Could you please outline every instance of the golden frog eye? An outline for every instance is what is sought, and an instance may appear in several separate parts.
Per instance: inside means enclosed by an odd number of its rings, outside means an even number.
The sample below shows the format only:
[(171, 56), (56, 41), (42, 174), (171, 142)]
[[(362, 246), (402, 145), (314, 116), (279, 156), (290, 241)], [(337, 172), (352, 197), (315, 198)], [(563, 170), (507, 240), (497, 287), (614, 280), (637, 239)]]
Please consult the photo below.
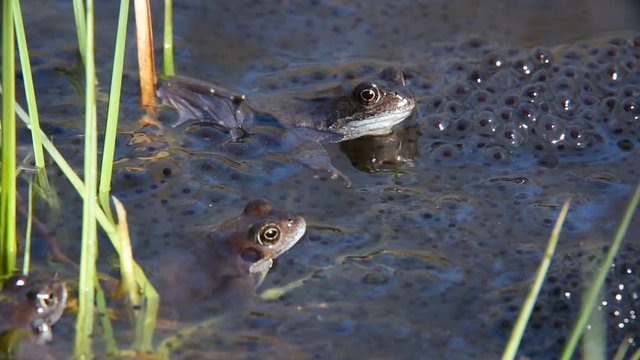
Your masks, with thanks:
[(366, 105), (371, 105), (376, 103), (380, 100), (381, 96), (380, 90), (375, 84), (368, 82), (358, 85), (354, 90), (354, 96), (361, 104)]
[(57, 301), (56, 295), (55, 294), (51, 292), (52, 293), (38, 293), (36, 296), (37, 303), (39, 307), (45, 310), (50, 307), (56, 305)]
[(259, 231), (257, 240), (261, 245), (274, 243), (278, 241), (280, 236), (280, 230), (277, 225), (273, 224), (268, 224), (261, 228), (261, 230)]

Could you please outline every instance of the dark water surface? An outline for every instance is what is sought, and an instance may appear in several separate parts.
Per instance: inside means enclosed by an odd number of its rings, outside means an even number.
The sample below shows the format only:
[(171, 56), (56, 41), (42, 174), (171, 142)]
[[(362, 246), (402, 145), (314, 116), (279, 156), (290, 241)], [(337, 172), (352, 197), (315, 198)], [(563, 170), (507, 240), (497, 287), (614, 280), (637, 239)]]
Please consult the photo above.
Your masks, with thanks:
[[(203, 240), (201, 231), (239, 213), (250, 198), (265, 197), (278, 207), (303, 214), (309, 226), (305, 238), (281, 257), (257, 292), (305, 280), (276, 300), (253, 299), (222, 324), (202, 328), (185, 338), (174, 354), (176, 358), (305, 358), (332, 359), (497, 358), (503, 348), (564, 199), (573, 201), (550, 273), (520, 351), (534, 359), (555, 359), (578, 311), (584, 288), (583, 269), (599, 259), (640, 176), (640, 7), (635, 1), (449, 1), (339, 2), (177, 1), (174, 5), (177, 73), (209, 80), (246, 94), (311, 89), (362, 75), (373, 75), (389, 64), (405, 70), (418, 104), (415, 113), (388, 136), (326, 145), (335, 165), (353, 180), (352, 189), (298, 164), (279, 144), (283, 128), (268, 122), (247, 126), (251, 135), (245, 142), (231, 142), (228, 134), (200, 123), (170, 127), (178, 116), (168, 109), (160, 115), (166, 130), (140, 130), (134, 44), (128, 43), (119, 143), (112, 190), (127, 206), (135, 253), (143, 265), (173, 247)], [(43, 127), (78, 170), (82, 168), (83, 95), (74, 90), (75, 42), (71, 2), (23, 1)], [(605, 319), (609, 357), (627, 334), (633, 350), (639, 349), (640, 272), (640, 224), (636, 216), (604, 290), (600, 310)], [(97, 57), (102, 100), (98, 114), (105, 114), (117, 12), (117, 4), (99, 2)], [(81, 213), (78, 200), (60, 175), (53, 179), (69, 209), (57, 216), (40, 215), (54, 229), (63, 248), (77, 257)], [(74, 316), (67, 312), (57, 327), (51, 352), (62, 355), (71, 348)], [(165, 324), (157, 340), (188, 324)], [(115, 324), (125, 339), (130, 328), (125, 318)], [(158, 36), (162, 10), (157, 2), (154, 14)], [(100, 256), (109, 257), (110, 247), (105, 240)], [(201, 319), (219, 316), (202, 309)], [(29, 143), (25, 129), (20, 138)]]

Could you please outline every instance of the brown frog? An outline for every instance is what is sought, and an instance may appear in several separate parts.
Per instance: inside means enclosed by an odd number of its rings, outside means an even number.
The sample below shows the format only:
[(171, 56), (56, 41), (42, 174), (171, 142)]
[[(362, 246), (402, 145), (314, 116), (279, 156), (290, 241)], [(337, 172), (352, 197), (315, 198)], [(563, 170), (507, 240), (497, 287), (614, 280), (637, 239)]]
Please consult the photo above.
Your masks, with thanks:
[(240, 301), (243, 295), (251, 295), (261, 283), (272, 266), (274, 260), (298, 242), (305, 232), (306, 224), (303, 217), (274, 209), (268, 201), (260, 199), (249, 202), (242, 213), (208, 230), (206, 236), (156, 258), (147, 268), (152, 276), (152, 281), (158, 288), (162, 303), (169, 304), (172, 308), (188, 306), (196, 301), (221, 300), (226, 303)]
[(295, 158), (314, 169), (329, 171), (332, 178), (342, 177), (349, 183), (348, 178), (332, 165), (329, 156), (319, 142), (338, 142), (368, 135), (381, 135), (390, 133), (393, 127), (408, 117), (415, 107), (415, 98), (406, 85), (403, 72), (391, 67), (385, 69), (374, 78), (354, 80), (336, 87), (317, 89), (304, 93), (298, 90), (286, 91), (271, 95), (256, 94), (251, 98), (236, 94), (219, 86), (181, 77), (174, 77), (165, 81), (158, 90), (158, 95), (163, 103), (175, 108), (180, 116), (177, 125), (190, 119), (206, 120), (211, 121), (229, 130), (234, 138), (240, 137), (244, 132), (245, 119), (253, 112), (270, 114), (288, 129), (283, 138), (285, 149), (290, 150)]
[(0, 293), (0, 343), (3, 347), (2, 352), (10, 356), (16, 346), (25, 336), (29, 337), (27, 332), (34, 334), (36, 338), (36, 342), (41, 344), (52, 339), (52, 327), (60, 318), (64, 310), (68, 293), (63, 282), (55, 280), (50, 281), (39, 287), (31, 284), (29, 279), (22, 275), (15, 275), (6, 280)]

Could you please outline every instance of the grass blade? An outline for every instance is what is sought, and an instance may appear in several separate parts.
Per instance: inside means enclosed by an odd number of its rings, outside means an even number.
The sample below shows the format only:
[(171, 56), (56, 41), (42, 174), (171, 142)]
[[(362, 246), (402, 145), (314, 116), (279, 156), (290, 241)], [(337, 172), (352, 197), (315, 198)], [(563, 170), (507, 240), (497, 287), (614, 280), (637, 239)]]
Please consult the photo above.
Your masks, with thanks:
[(97, 193), (97, 123), (95, 84), (96, 84), (94, 50), (94, 31), (93, 0), (88, 0), (86, 11), (85, 87), (85, 141), (84, 164), (85, 184), (83, 200), (83, 215), (82, 238), (80, 269), (78, 291), (78, 316), (76, 320), (76, 328), (74, 354), (78, 357), (92, 357), (92, 338), (94, 323), (94, 313), (97, 248), (97, 226), (96, 221), (97, 205), (95, 200)]
[(101, 205), (107, 215), (111, 218), (109, 195), (110, 191), (116, 140), (120, 102), (122, 79), (125, 49), (129, 7), (129, 0), (121, 0), (120, 7), (113, 67), (110, 92), (104, 143), (101, 165), (99, 189), (99, 197)]
[[(142, 269), (138, 264), (134, 264), (135, 277), (145, 297), (143, 309), (140, 313), (142, 315), (136, 317), (135, 336), (134, 348), (140, 351), (149, 352), (153, 350), (153, 335), (156, 327), (158, 310), (159, 310), (159, 295), (153, 286), (147, 279)], [(144, 278), (144, 282), (140, 280)]]
[(118, 347), (113, 333), (113, 329), (108, 315), (107, 314), (107, 310), (105, 296), (99, 281), (97, 275), (94, 281), (96, 285), (96, 305), (102, 329), (102, 335), (105, 345), (106, 353), (114, 355), (118, 353)]
[(30, 266), (30, 262), (31, 240), (32, 234), (33, 212), (33, 178), (29, 176), (28, 185), (28, 196), (27, 213), (26, 215), (27, 219), (25, 235), (25, 239), (23, 261), (23, 267), (22, 274), (28, 277)]
[[(159, 296), (157, 292), (146, 276), (143, 270), (138, 264), (134, 262), (134, 270), (135, 278), (145, 297), (144, 308), (144, 321), (140, 324), (144, 332), (144, 337), (141, 342), (142, 349), (149, 352), (152, 348), (152, 340), (155, 327), (159, 304)], [(80, 196), (84, 199), (85, 185), (52, 142), (47, 137), (45, 133), (41, 131), (40, 136), (44, 148)], [(118, 237), (118, 233), (115, 225), (106, 215), (101, 208), (97, 207), (97, 211), (96, 215), (98, 223), (105, 232), (118, 255), (121, 256), (122, 251)], [(25, 124), (29, 125), (29, 116), (17, 103), (15, 109), (18, 116)]]
[(4, 95), (2, 101), (2, 117), (1, 121), (2, 129), (2, 164), (0, 204), (0, 276), (12, 274), (15, 268), (17, 254), (16, 233), (16, 130), (14, 106), (15, 100), (15, 66), (14, 29), (11, 0), (4, 0), (2, 7), (2, 87)]
[(120, 292), (128, 294), (128, 299), (133, 307), (140, 307), (140, 299), (137, 287), (134, 278), (133, 256), (132, 251), (129, 234), (126, 211), (123, 205), (116, 197), (112, 197), (114, 202), (117, 216), (118, 219), (117, 228), (119, 235), (121, 250), (120, 262), (121, 282)]
[[(590, 330), (584, 334), (582, 345), (582, 360), (602, 360), (607, 359), (606, 353), (607, 349), (606, 345), (607, 341), (606, 314), (604, 311), (597, 311), (598, 306), (596, 304), (595, 309), (592, 309), (588, 322), (590, 325)], [(586, 272), (593, 273), (586, 269), (585, 273), (582, 278), (587, 279)], [(603, 292), (599, 292), (599, 296), (601, 296)]]
[(625, 337), (619, 345), (616, 351), (612, 360), (623, 360), (630, 346), (630, 340), (632, 339), (632, 335), (629, 334), (625, 336)]
[(556, 247), (562, 226), (564, 222), (571, 202), (568, 200), (564, 202), (550, 237), (543, 257), (539, 265), (534, 282), (531, 287), (512, 331), (502, 356), (502, 360), (515, 359), (516, 354), (527, 324), (539, 293), (545, 278)]
[(44, 151), (38, 135), (40, 129), (38, 111), (34, 88), (27, 43), (19, 0), (13, 0), (12, 4), (19, 55), (23, 77), (28, 109), (31, 121), (30, 127), (36, 130), (32, 135), (32, 140), (36, 171), (36, 183), (47, 201), (52, 202), (55, 207), (58, 207), (57, 194), (50, 188), (45, 168)]
[(578, 317), (560, 357), (561, 360), (569, 360), (573, 354), (578, 341), (586, 325), (592, 310), (597, 300), (597, 297), (609, 271), (614, 258), (618, 251), (633, 215), (640, 199), (640, 183), (636, 189), (626, 209), (621, 222), (617, 229), (612, 242), (604, 259), (601, 264), (597, 273), (583, 301)]
[(172, 19), (172, 0), (165, 0), (164, 25), (164, 35), (163, 58), (163, 67), (162, 76), (165, 78), (170, 77), (175, 75), (174, 59), (173, 54), (173, 42)]
[(86, 62), (86, 27), (84, 6), (82, 0), (73, 0), (74, 17), (75, 19), (76, 29), (78, 40), (78, 47), (83, 63)]

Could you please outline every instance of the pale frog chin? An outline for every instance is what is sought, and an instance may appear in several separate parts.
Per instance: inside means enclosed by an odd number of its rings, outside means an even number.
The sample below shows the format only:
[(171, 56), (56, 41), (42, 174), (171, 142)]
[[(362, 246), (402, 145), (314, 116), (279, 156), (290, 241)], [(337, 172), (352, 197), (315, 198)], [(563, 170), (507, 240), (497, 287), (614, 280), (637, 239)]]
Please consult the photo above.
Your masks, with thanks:
[(407, 118), (411, 113), (413, 109), (400, 112), (393, 112), (361, 120), (348, 123), (344, 125), (341, 131), (345, 137), (344, 139), (351, 139), (368, 135), (374, 136), (383, 135), (391, 133), (393, 127)]

